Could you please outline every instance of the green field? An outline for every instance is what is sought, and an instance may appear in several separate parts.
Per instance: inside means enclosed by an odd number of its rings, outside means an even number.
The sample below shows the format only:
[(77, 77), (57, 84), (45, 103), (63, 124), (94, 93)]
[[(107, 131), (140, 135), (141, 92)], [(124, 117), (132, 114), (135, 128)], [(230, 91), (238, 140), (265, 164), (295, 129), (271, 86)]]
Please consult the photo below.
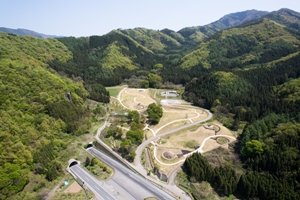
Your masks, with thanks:
[(110, 95), (111, 96), (116, 97), (116, 99), (120, 91), (124, 88), (126, 87), (124, 86), (114, 86), (112, 87), (106, 87), (106, 90), (109, 91)]

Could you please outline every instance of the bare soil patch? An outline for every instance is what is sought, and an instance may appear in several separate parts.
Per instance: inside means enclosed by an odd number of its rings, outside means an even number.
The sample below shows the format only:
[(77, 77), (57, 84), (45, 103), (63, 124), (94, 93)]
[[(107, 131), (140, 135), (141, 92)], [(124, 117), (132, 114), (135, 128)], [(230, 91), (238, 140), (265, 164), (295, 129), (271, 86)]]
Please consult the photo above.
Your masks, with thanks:
[(82, 189), (82, 188), (76, 181), (72, 183), (64, 192), (65, 193), (77, 193), (81, 191)]

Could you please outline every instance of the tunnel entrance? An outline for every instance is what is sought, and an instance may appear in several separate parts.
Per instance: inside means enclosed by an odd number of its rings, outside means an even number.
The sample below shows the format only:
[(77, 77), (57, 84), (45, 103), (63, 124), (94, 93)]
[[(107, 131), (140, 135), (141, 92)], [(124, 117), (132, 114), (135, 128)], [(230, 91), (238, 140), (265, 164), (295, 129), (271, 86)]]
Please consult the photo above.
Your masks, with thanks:
[(94, 144), (90, 143), (86, 146), (86, 149), (92, 147), (94, 146), (92, 145)]
[(71, 162), (72, 163), (68, 166), (70, 167), (74, 166), (80, 163), (76, 162), (78, 161), (75, 161)]

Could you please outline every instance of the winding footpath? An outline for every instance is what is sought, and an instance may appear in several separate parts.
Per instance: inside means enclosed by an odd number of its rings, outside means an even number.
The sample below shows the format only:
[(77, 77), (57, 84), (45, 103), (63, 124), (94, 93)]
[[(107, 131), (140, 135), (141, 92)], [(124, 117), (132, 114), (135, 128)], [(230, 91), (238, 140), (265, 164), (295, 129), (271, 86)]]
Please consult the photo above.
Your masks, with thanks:
[[(141, 163), (141, 155), (146, 146), (151, 143), (155, 140), (161, 137), (166, 136), (175, 132), (191, 127), (200, 123), (205, 122), (211, 119), (213, 115), (209, 110), (203, 109), (203, 112), (205, 112), (209, 115), (206, 118), (195, 122), (192, 120), (199, 117), (201, 115), (194, 109), (189, 109), (197, 115), (196, 117), (184, 119), (175, 120), (168, 123), (162, 126), (155, 131), (151, 129), (147, 126), (143, 129), (145, 130), (147, 129), (153, 133), (153, 137), (152, 137), (145, 141), (137, 148), (136, 152), (136, 156), (133, 164), (127, 162), (128, 166), (129, 165), (139, 173), (145, 177), (149, 180), (161, 186), (165, 189), (172, 192), (177, 198), (184, 199), (191, 199), (188, 195), (175, 185), (174, 180), (177, 172), (181, 169), (181, 165), (174, 170), (172, 172), (169, 177), (169, 183), (161, 182), (161, 181), (152, 177), (148, 176), (148, 172), (144, 168)], [(166, 131), (158, 135), (156, 134), (165, 127), (169, 125), (181, 121), (183, 121), (187, 119), (190, 123), (174, 129)], [(213, 135), (215, 136), (210, 136), (204, 139), (199, 148), (189, 154), (185, 155), (185, 157), (193, 153), (198, 152), (203, 153), (204, 151), (202, 150), (207, 140), (217, 137), (227, 137), (235, 140), (236, 138), (226, 135)], [(126, 87), (120, 91), (117, 98), (116, 98), (119, 102), (124, 108), (128, 109), (121, 101), (120, 97), (123, 92), (130, 93), (125, 89), (129, 89)], [(99, 136), (104, 127), (104, 126), (98, 129), (96, 138), (100, 143), (106, 146), (99, 138)], [(182, 160), (172, 164), (163, 163), (157, 159), (155, 154), (155, 159), (160, 163), (164, 165), (172, 165), (179, 164), (185, 160)], [(142, 96), (138, 98), (145, 98), (145, 96), (140, 94)], [(181, 105), (176, 106), (170, 106), (173, 107), (181, 107)], [(137, 104), (136, 98), (133, 99)], [(168, 112), (168, 111), (164, 109), (164, 112)]]

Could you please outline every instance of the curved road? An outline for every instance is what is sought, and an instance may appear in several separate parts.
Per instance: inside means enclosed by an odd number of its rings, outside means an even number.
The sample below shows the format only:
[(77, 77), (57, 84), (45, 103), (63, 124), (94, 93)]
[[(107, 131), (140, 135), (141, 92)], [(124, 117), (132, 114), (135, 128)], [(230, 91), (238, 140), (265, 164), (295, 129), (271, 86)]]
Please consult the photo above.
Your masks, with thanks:
[[(188, 128), (211, 119), (213, 115), (212, 114), (209, 110), (204, 109), (208, 114), (208, 115), (205, 119), (194, 122), (168, 131), (162, 133), (158, 135), (155, 135), (142, 143), (137, 149), (136, 151), (136, 155), (134, 161), (134, 165), (127, 163), (130, 165), (137, 171), (142, 175), (147, 178), (147, 172), (141, 164), (141, 155), (144, 148), (150, 143), (154, 140), (159, 139), (157, 138), (162, 137), (181, 130)], [(174, 179), (177, 172), (180, 168), (180, 166), (179, 166), (171, 173), (169, 181), (169, 184), (165, 184), (162, 182), (158, 180), (150, 179), (154, 182), (160, 185), (174, 194), (181, 199), (190, 199), (190, 197), (174, 184)], [(128, 87), (121, 89), (123, 90), (119, 92), (117, 99), (123, 107), (128, 108), (121, 102), (120, 97), (121, 93)], [(103, 144), (105, 143), (98, 138), (97, 137), (101, 133), (101, 129), (99, 132), (99, 129), (96, 138), (97, 140)]]
[(206, 121), (212, 118), (212, 113), (208, 110), (204, 109), (208, 114), (208, 115), (205, 119), (194, 122), (190, 124), (185, 125), (171, 130), (164, 132), (158, 135), (156, 135), (143, 142), (137, 149), (136, 152), (136, 156), (134, 160), (135, 166), (137, 167), (142, 166), (140, 162), (140, 160), (141, 154), (144, 148), (150, 143), (154, 140), (159, 139), (157, 138), (162, 137), (178, 131), (183, 129), (188, 128), (195, 125)]

